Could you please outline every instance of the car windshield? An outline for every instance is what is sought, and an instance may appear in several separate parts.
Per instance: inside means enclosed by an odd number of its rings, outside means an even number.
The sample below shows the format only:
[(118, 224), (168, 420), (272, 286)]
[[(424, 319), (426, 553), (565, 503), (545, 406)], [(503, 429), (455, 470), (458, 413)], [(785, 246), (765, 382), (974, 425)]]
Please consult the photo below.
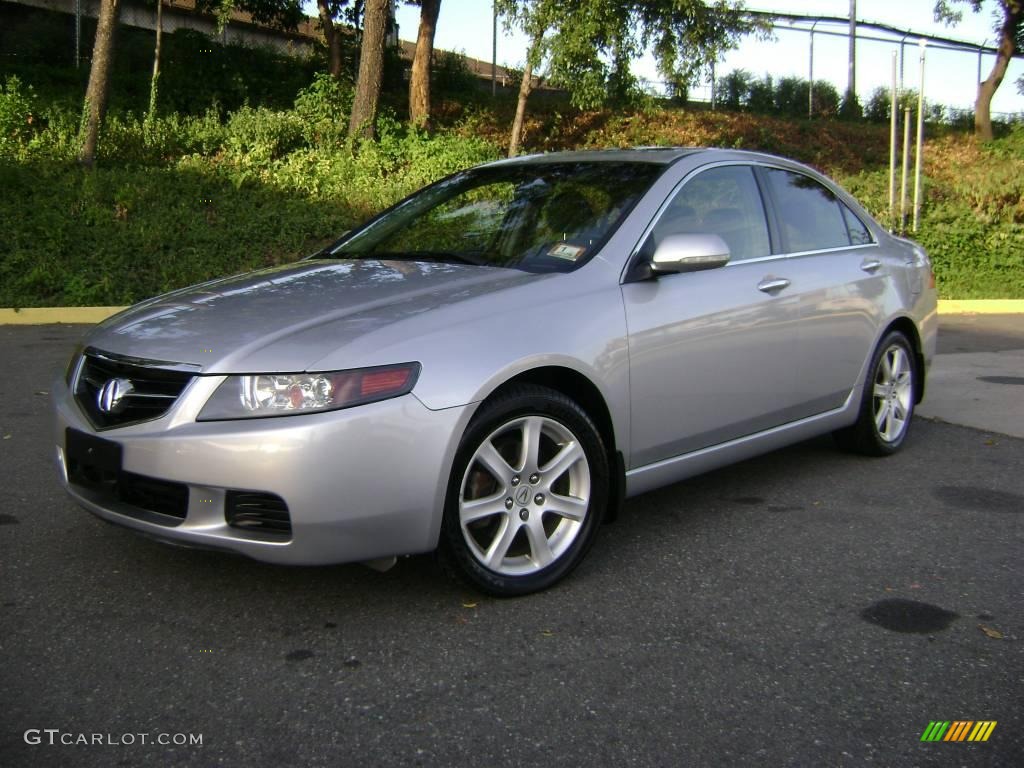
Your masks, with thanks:
[(572, 163), (536, 163), (480, 168), (462, 172), (418, 192), (318, 255), (324, 258), (376, 258), (442, 261), (521, 269), (530, 272), (568, 272), (586, 261), (598, 250), (663, 168), (651, 163), (576, 162)]

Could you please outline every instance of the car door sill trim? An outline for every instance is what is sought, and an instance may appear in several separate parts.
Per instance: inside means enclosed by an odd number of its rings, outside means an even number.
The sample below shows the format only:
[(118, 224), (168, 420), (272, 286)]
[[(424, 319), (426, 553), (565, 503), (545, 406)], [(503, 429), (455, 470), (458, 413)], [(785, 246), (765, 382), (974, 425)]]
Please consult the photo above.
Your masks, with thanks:
[(626, 496), (629, 497), (760, 454), (834, 430), (848, 424), (856, 410), (854, 406), (859, 400), (861, 388), (857, 387), (849, 393), (843, 406), (757, 433), (642, 466), (626, 472)]

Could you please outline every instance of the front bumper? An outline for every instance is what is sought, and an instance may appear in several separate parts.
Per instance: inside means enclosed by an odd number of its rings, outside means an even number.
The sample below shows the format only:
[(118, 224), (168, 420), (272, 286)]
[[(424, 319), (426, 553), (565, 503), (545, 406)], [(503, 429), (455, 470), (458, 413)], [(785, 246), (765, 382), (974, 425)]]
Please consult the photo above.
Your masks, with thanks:
[[(156, 420), (97, 432), (85, 417), (63, 380), (54, 383), (56, 453), (61, 481), (77, 503), (103, 519), (173, 543), (232, 551), (266, 562), (312, 565), (353, 562), (428, 551), (436, 548), (448, 478), (455, 451), (474, 407), (467, 406), (431, 411), (413, 395), (339, 411), (276, 418), (196, 423), (195, 416), (224, 376), (196, 377), (167, 414)], [(120, 444), (123, 471), (188, 486), (188, 503), (184, 519), (172, 525), (157, 523), (144, 511), (68, 481), (65, 436), (67, 427)], [(254, 491), (275, 494), (287, 503), (292, 527), (290, 538), (283, 540), (229, 526), (225, 517), (225, 500), (228, 490)]]

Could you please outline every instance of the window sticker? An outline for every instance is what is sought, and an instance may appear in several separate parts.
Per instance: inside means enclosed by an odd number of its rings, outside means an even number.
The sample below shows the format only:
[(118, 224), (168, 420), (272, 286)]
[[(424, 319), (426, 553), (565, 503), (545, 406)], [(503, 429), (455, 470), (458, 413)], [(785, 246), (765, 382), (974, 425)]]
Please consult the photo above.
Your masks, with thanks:
[(549, 250), (548, 255), (558, 258), (574, 262), (580, 258), (586, 249), (585, 247), (574, 245), (564, 242), (559, 242)]

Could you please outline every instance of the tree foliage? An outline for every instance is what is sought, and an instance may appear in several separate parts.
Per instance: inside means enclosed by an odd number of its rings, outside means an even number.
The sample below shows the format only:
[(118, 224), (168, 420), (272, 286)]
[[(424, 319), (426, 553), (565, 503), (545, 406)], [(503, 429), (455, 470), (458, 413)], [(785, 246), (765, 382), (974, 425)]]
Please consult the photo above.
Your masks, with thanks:
[(572, 3), (561, 0), (498, 0), (498, 7), (508, 26), (519, 26), (537, 46), (527, 62), (536, 72), (545, 64), (546, 77), (551, 83), (568, 91), (574, 105), (583, 108), (594, 108), (621, 94), (636, 82), (629, 72), (629, 65), (649, 49), (653, 52), (660, 76), (672, 86), (685, 88), (694, 84), (708, 73), (712, 63), (735, 46), (743, 35), (768, 31), (766, 26), (744, 14), (742, 2), (687, 0), (578, 0)]
[[(1024, 49), (1024, 0), (994, 0), (994, 27), (997, 49), (996, 59), (988, 77), (980, 83), (975, 108), (975, 132), (983, 140), (991, 140), (993, 136), (991, 118), (991, 102), (1005, 75), (1010, 61), (1014, 55)], [(980, 13), (986, 0), (937, 0), (934, 9), (935, 18), (950, 24), (959, 23), (963, 17), (963, 5), (968, 6), (973, 13)], [(1024, 83), (1018, 80), (1019, 86), (1024, 93)]]
[(526, 101), (534, 87), (535, 74), (539, 83), (545, 79), (568, 92), (574, 106), (591, 109), (611, 100), (622, 100), (637, 90), (637, 83), (630, 71), (630, 63), (649, 49), (653, 51), (660, 73), (673, 92), (684, 92), (710, 69), (712, 63), (747, 34), (767, 31), (768, 26), (744, 14), (742, 2), (685, 0), (497, 0), (497, 7), (509, 26), (519, 27), (530, 40), (510, 143), (510, 154), (516, 154)]
[(222, 20), (222, 24), (226, 23), (232, 11), (237, 10), (249, 13), (255, 22), (282, 29), (294, 30), (305, 17), (301, 0), (196, 0), (197, 11), (215, 14)]

